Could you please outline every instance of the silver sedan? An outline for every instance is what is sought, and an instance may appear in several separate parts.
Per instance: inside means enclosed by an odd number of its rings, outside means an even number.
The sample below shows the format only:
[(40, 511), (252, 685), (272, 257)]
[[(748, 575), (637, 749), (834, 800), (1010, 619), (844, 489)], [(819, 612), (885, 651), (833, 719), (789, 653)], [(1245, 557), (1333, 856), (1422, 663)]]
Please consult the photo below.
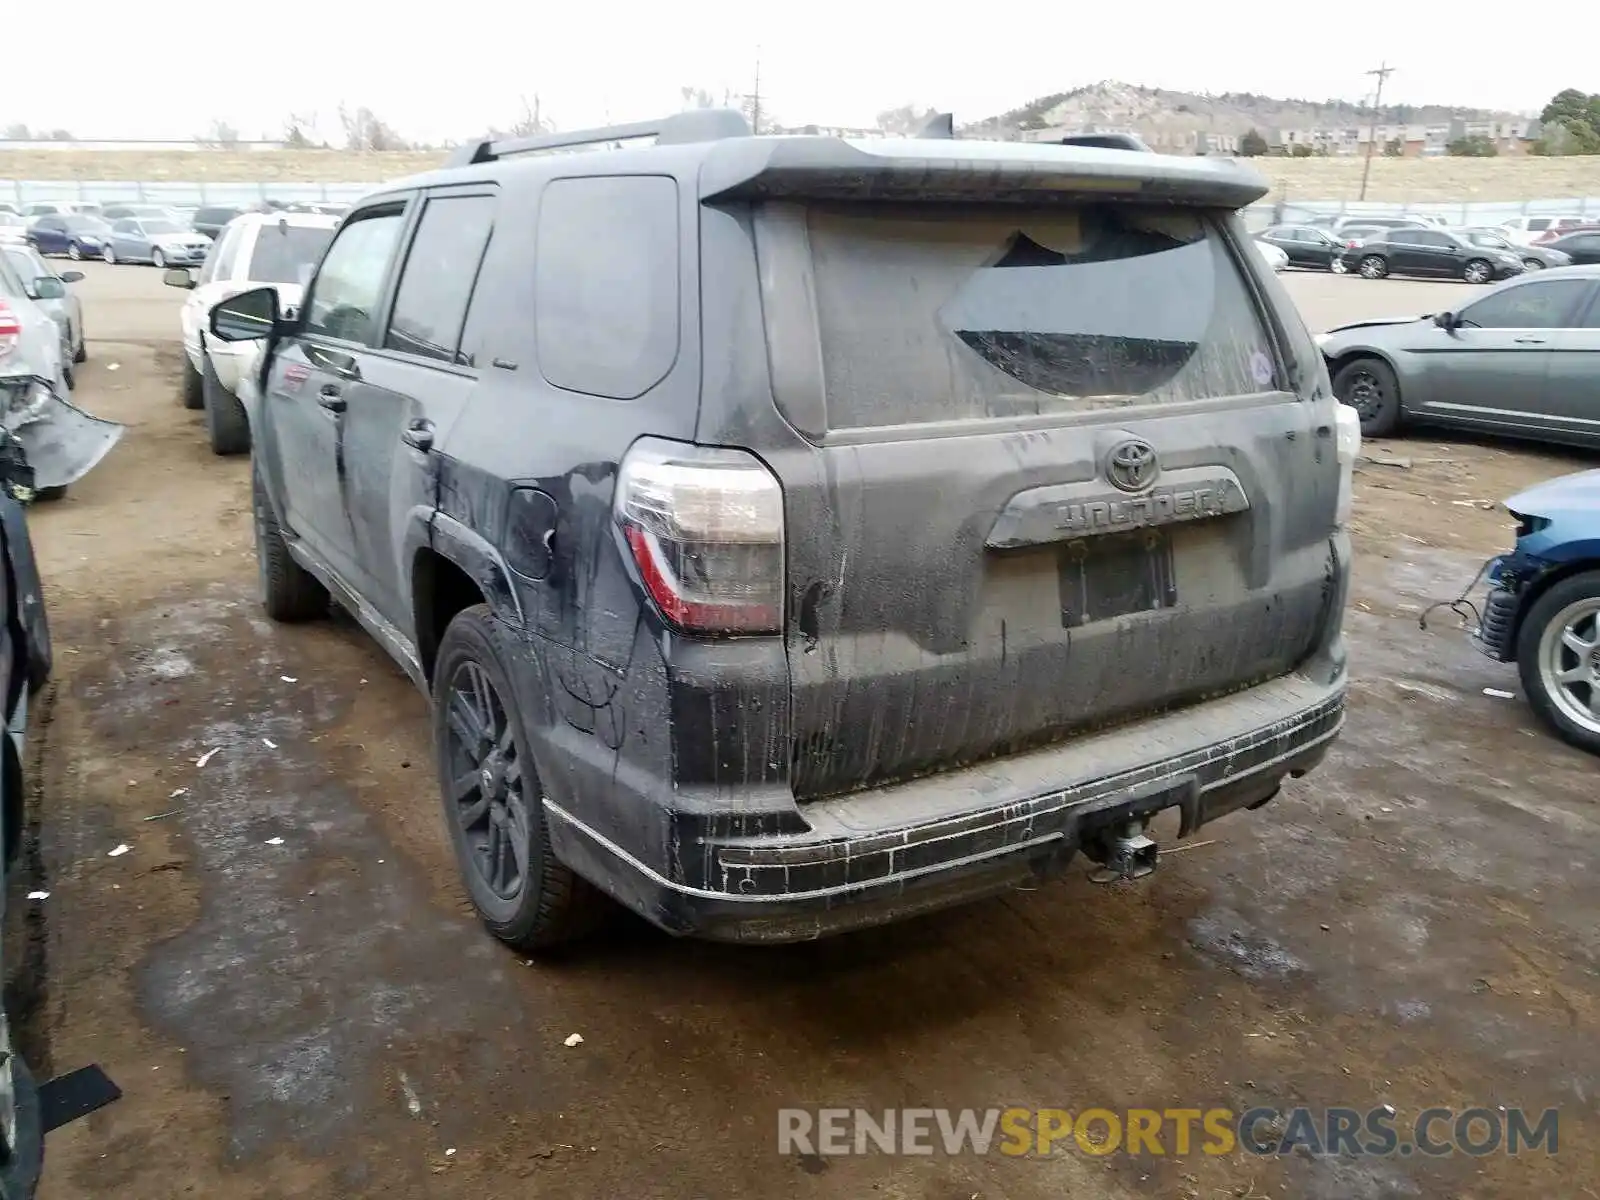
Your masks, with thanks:
[[(0, 252), (23, 282), (29, 295), (56, 323), (61, 332), (64, 362), (81, 363), (86, 359), (82, 305), (80, 299), (67, 285), (80, 281), (84, 277), (81, 271), (56, 272), (31, 246), (0, 243)], [(37, 295), (39, 280), (56, 279), (63, 285), (60, 297)], [(71, 368), (66, 367), (69, 385), (72, 381)]]
[(190, 265), (198, 265), (203, 262), (212, 244), (209, 239), (169, 218), (122, 218), (113, 222), (102, 249), (106, 263), (129, 262), (150, 263), (158, 267)]

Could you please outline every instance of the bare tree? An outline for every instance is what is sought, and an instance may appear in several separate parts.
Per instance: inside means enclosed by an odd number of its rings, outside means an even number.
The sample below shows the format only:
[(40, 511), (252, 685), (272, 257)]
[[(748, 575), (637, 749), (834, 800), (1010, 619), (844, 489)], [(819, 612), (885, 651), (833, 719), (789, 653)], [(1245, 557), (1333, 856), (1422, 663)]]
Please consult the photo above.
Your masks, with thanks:
[(339, 108), (339, 119), (344, 130), (347, 149), (359, 152), (382, 152), (410, 149), (407, 144), (391, 127), (364, 105), (348, 111), (342, 103)]
[(196, 136), (195, 142), (203, 147), (217, 149), (235, 147), (241, 141), (238, 129), (224, 120), (214, 119), (206, 133)]
[(313, 115), (290, 113), (284, 120), (282, 140), (287, 147), (297, 149), (309, 149), (317, 145), (312, 135), (316, 123)]
[(512, 124), (508, 132), (513, 137), (530, 137), (555, 131), (554, 124), (542, 115), (540, 97), (536, 92), (531, 106), (525, 96), (521, 98), (522, 116)]
[(932, 119), (936, 111), (930, 107), (909, 103), (878, 113), (876, 120), (877, 126), (884, 133), (893, 136), (908, 137), (916, 133)]
[(721, 105), (709, 90), (702, 88), (685, 86), (679, 88), (682, 99), (682, 109), (687, 110), (716, 108), (726, 104), (727, 99), (725, 95)]

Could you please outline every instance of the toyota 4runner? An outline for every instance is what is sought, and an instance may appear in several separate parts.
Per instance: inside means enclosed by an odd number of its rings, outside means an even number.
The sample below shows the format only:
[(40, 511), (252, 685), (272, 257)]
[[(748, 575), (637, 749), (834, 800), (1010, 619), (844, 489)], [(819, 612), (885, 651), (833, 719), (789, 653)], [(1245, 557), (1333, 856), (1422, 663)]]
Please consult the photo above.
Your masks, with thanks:
[(1182, 836), (1233, 810), (1258, 807), (1323, 758), (1344, 719), (1347, 519), (1359, 433), (1300, 317), (1236, 218), (1266, 187), (1244, 164), (1095, 146), (753, 135), (737, 113), (705, 110), (646, 125), (467, 146), (444, 169), (382, 187), (348, 213), (291, 320), (270, 288), (242, 292), (213, 308), (208, 329), (221, 341), (266, 338), (253, 452), (254, 507), (265, 609), (285, 621), (347, 606), (430, 695), (443, 811), (472, 901), (497, 937), (531, 950), (584, 929), (602, 892), (670, 931), (743, 941), (804, 939), (985, 895), (1058, 871), (1080, 849), (1112, 879), (1152, 868), (1151, 816), (1176, 808)]

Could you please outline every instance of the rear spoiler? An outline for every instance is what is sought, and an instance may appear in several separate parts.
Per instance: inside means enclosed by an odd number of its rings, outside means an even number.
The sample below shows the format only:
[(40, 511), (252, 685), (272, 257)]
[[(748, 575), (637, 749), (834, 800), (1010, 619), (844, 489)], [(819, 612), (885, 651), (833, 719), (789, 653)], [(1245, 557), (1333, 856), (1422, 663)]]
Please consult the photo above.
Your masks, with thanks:
[(987, 201), (1032, 202), (1088, 197), (1233, 209), (1243, 208), (1268, 194), (1269, 182), (1253, 168), (1231, 159), (1183, 157), (1131, 152), (1129, 146), (963, 141), (940, 138), (890, 139), (869, 142), (805, 136), (720, 141), (706, 158), (701, 173), (701, 202), (778, 199), (840, 199), (922, 203)]

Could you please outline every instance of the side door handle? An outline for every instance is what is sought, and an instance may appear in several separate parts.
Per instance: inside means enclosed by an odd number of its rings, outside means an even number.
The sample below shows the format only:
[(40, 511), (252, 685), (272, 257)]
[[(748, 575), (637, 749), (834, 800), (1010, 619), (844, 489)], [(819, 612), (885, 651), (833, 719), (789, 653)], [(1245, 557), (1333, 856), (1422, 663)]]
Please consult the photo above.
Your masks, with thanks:
[(1547, 339), (1542, 337), (1525, 336), (1513, 338), (1516, 344), (1542, 345), (1546, 343)]
[(318, 395), (318, 402), (321, 407), (333, 413), (343, 413), (347, 407), (347, 402), (338, 386), (333, 384), (324, 384), (320, 389)]
[(434, 442), (434, 424), (426, 419), (418, 419), (411, 422), (401, 433), (401, 440), (412, 448), (425, 453), (431, 450)]

